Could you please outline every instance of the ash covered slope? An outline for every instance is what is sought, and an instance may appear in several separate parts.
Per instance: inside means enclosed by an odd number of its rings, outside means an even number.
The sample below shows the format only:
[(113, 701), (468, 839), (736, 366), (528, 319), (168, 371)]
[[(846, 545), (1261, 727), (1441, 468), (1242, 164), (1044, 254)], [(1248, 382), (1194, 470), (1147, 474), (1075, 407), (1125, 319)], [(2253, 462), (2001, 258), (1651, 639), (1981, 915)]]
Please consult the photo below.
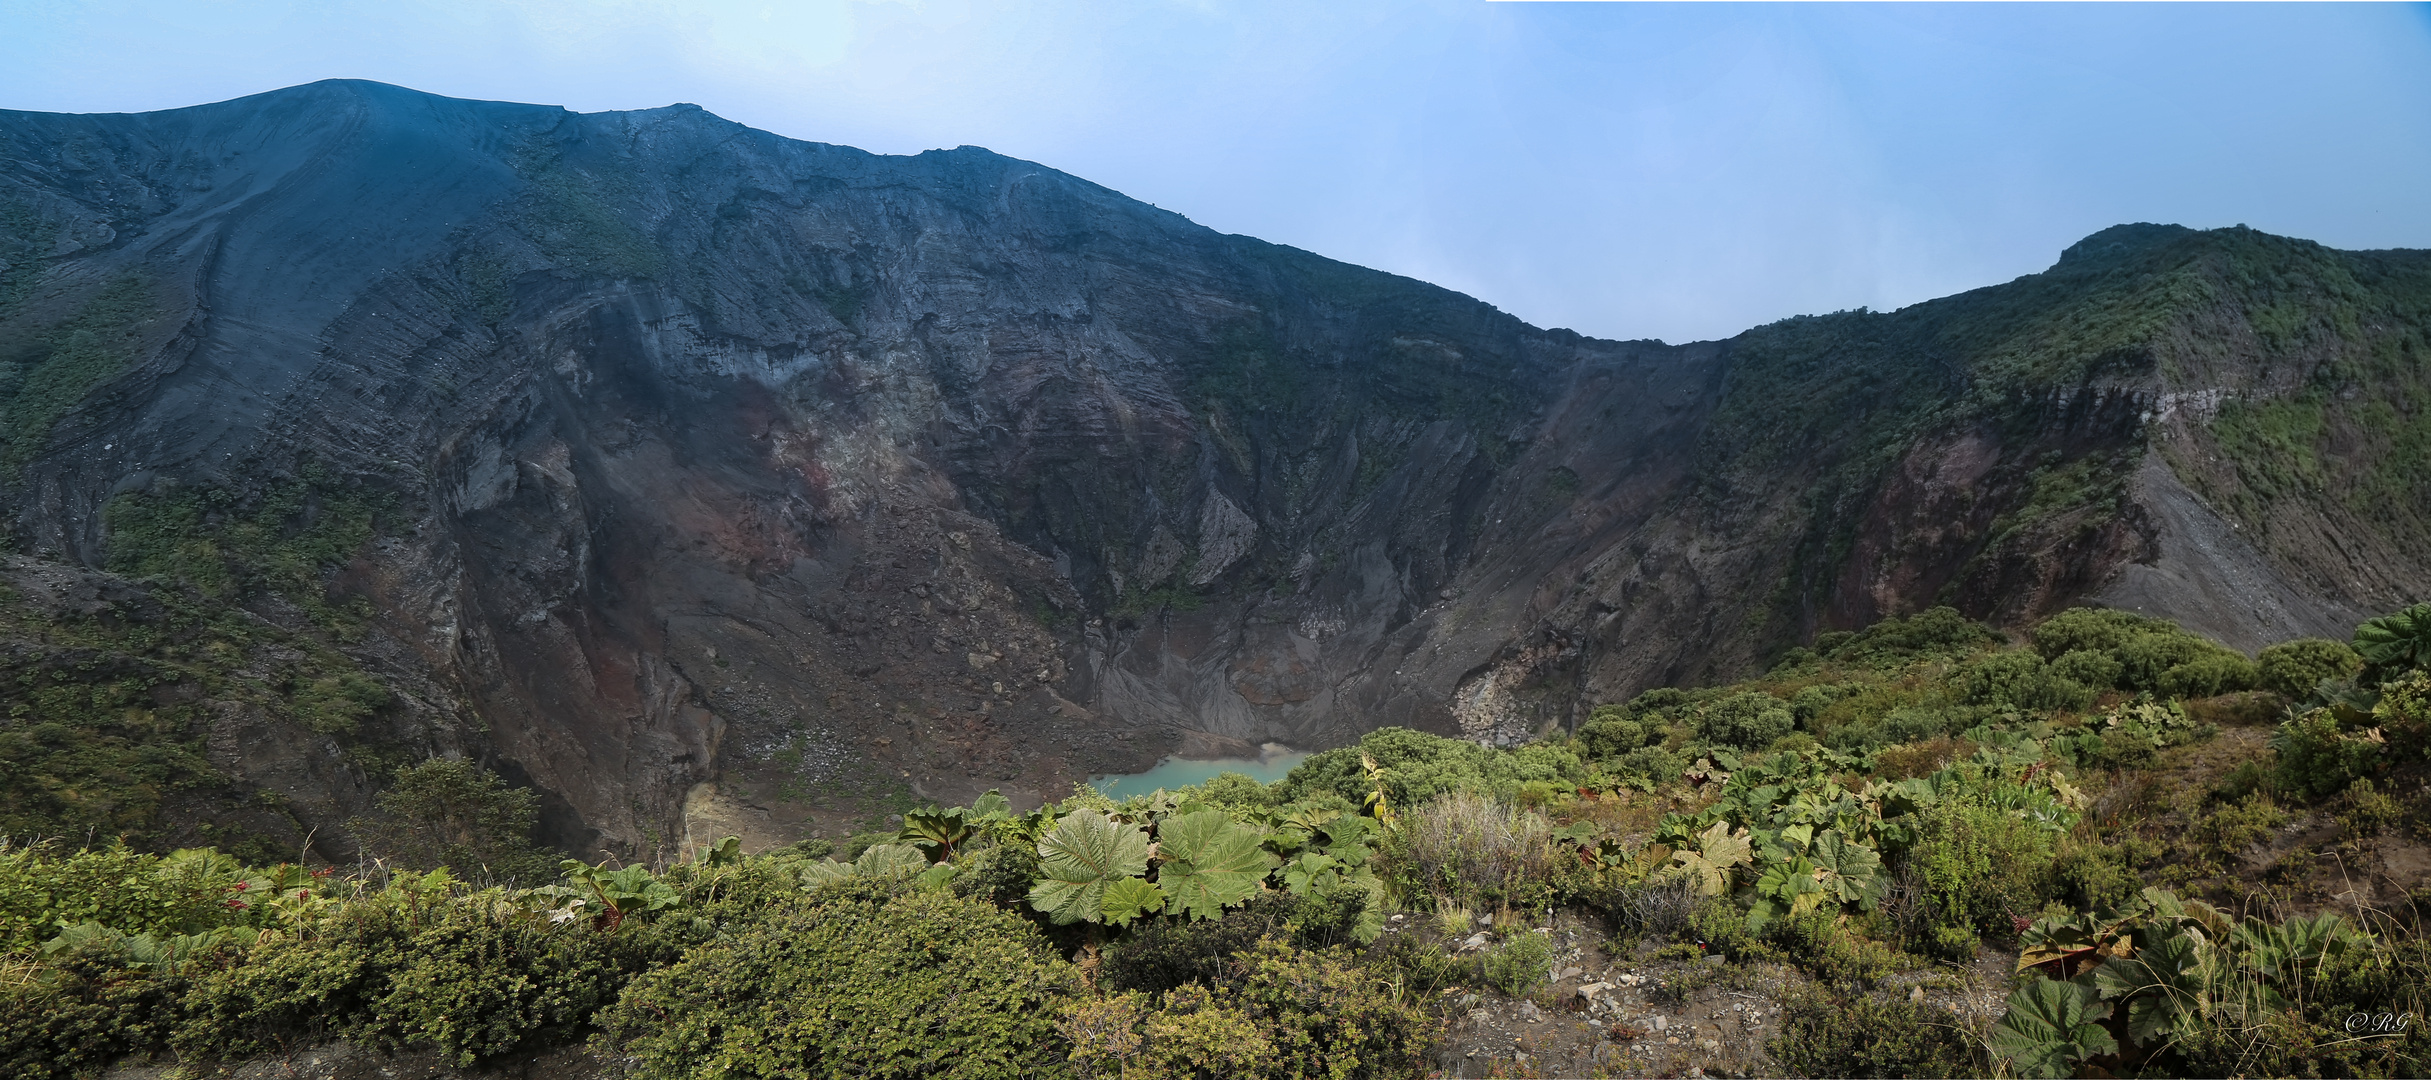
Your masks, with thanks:
[[(2366, 552), (2315, 543), (2297, 520), (2335, 496), (2204, 465), (2237, 409), (2328, 388), (2314, 445), (2240, 436), (2241, 462), (2355, 461), (2339, 364), (2377, 363), (2367, 402), (2397, 401), (2364, 458), (2400, 462), (2420, 416), (2422, 262), (2410, 254), (2348, 255), (2257, 235), (2114, 229), (2046, 275), (1897, 312), (1794, 320), (1716, 344), (1612, 343), (1533, 328), (1463, 295), (1198, 226), (1056, 171), (969, 148), (896, 158), (780, 139), (686, 107), (591, 116), (334, 81), (176, 112), (123, 116), (0, 115), (0, 360), (7, 361), (6, 495), (17, 546), (130, 576), (192, 581), (190, 530), (234, 553), (236, 521), (300, 535), (328, 508), (378, 504), (376, 532), (305, 598), (239, 582), (223, 590), (269, 620), (369, 610), (331, 642), (396, 692), (352, 735), (313, 731), (280, 699), (213, 713), (213, 761), (229, 783), (287, 795), (298, 827), (337, 825), (378, 779), (345, 761), (460, 751), (543, 789), (559, 844), (633, 852), (678, 844), (688, 815), (773, 841), (801, 828), (807, 808), (892, 786), (954, 800), (991, 786), (1036, 793), (1172, 751), (1334, 743), (1383, 722), (1511, 736), (1652, 683), (1740, 671), (1814, 632), (1941, 600), (2012, 623), (2093, 593), (2253, 640), (2326, 629), (2426, 580), (2399, 527), (2424, 516), (2418, 488)], [(2262, 268), (2275, 293), (2202, 286)]]

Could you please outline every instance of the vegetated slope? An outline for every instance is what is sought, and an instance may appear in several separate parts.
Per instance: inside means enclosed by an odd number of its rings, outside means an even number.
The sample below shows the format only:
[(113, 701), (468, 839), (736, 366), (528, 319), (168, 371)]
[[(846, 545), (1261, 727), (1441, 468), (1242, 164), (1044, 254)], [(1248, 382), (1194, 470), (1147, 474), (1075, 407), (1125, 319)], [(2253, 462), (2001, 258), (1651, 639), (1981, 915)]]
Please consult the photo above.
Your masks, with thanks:
[(2350, 639), (2282, 642), (2253, 659), (2165, 620), (2080, 608), (2038, 623), (2024, 646), (1945, 607), (1822, 636), (1754, 679), (1602, 703), (1578, 732), (1504, 749), (1390, 726), (1309, 758), (1275, 785), (1237, 774), (1118, 800), (1087, 786), (1026, 814), (992, 791), (963, 806), (912, 807), (897, 827), (748, 854), (731, 836), (658, 866), (532, 859), (531, 797), (460, 761), (415, 764), (383, 798), (410, 839), (384, 867), (253, 866), (206, 849), (151, 857), (122, 846), (0, 846), (0, 1036), (0, 1064), (14, 1077), (91, 1076), (116, 1063), (241, 1076), (277, 1061), (302, 1075), (553, 1076), (1199, 1077), (1676, 1076), (2423, 1075), (2431, 1039), (2405, 1019), (2425, 1008), (2431, 871), (2431, 603), (2366, 621)]
[(258, 672), (162, 737), (210, 747), (194, 788), (279, 803), (278, 841), (349, 851), (344, 827), (397, 761), (461, 753), (541, 790), (546, 837), (573, 850), (671, 851), (695, 820), (772, 843), (851, 810), (1001, 786), (1026, 797), (1171, 752), (1336, 744), (1387, 721), (1508, 740), (1651, 684), (1740, 673), (1806, 636), (1941, 600), (2010, 625), (2089, 595), (2186, 620), (2243, 647), (2348, 625), (2427, 580), (2398, 538), (2419, 520), (2426, 261), (2413, 253), (2349, 254), (2257, 234), (2123, 226), (2077, 245), (2050, 273), (1901, 311), (1791, 320), (1718, 343), (1603, 342), (1530, 327), (1467, 296), (1202, 227), (1069, 176), (971, 148), (894, 158), (768, 136), (687, 106), (594, 116), (334, 81), (193, 109), (121, 117), (0, 113), (0, 448), (19, 576), (96, 569), (96, 596), (141, 579), (192, 598), (195, 626), (261, 619), (321, 660)]

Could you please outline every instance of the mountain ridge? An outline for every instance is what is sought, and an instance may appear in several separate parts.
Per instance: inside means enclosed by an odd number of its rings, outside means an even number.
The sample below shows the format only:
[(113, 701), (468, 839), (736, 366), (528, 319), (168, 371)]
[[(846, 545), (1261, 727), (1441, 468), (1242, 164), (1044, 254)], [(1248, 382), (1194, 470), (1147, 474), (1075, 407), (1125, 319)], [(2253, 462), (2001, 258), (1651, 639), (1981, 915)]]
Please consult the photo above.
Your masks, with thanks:
[[(1451, 290), (1204, 227), (1062, 172), (972, 148), (891, 157), (760, 133), (690, 106), (590, 115), (339, 80), (160, 114), (0, 115), (0, 358), (8, 363), (8, 512), (18, 574), (229, 583), (222, 596), (392, 688), (352, 734), (316, 734), (317, 779), (271, 749), (214, 757), (231, 790), (277, 790), (296, 810), (264, 833), (338, 834), (380, 784), (370, 763), (463, 754), (541, 790), (550, 839), (569, 850), (669, 851), (697, 817), (772, 843), (896, 795), (955, 799), (997, 785), (1033, 798), (1086, 775), (1274, 741), (1319, 748), (1385, 722), (1510, 741), (1647, 686), (1742, 674), (1812, 635), (1939, 602), (2014, 627), (2086, 598), (2175, 617), (2241, 647), (2344, 628), (2431, 583), (2400, 537), (2428, 511), (2400, 490), (2423, 418), (2425, 252), (2344, 253), (2246, 231), (2119, 225), (2070, 246), (2049, 271), (1899, 310), (1788, 318), (1716, 343), (1611, 342), (1543, 329)], [(201, 726), (276, 743), (310, 728), (302, 668)], [(364, 540), (340, 554), (306, 544), (331, 506), (364, 515)], [(2400, 492), (2377, 519), (2324, 485), (2334, 473)], [(2333, 517), (2364, 540), (2330, 545), (2305, 517)]]

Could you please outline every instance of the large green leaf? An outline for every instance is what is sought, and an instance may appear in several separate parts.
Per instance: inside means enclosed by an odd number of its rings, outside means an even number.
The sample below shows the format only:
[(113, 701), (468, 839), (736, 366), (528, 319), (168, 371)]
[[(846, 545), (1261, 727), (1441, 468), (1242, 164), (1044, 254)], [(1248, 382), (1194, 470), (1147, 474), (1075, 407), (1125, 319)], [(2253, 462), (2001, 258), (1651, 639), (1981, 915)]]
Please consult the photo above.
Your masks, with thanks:
[(1338, 861), (1329, 856), (1313, 852), (1305, 852), (1283, 864), (1282, 877), (1287, 890), (1296, 895), (1304, 895), (1314, 891), (1322, 891), (1330, 879), (1339, 879)]
[(1261, 881), (1280, 862), (1262, 847), (1264, 831), (1235, 823), (1224, 812), (1210, 810), (1176, 815), (1165, 820), (1159, 828), (1159, 854), (1167, 862), (1160, 868), (1158, 881), (1173, 911), (1201, 919), (1217, 917), (1224, 907), (1244, 902), (1259, 891)]
[(2127, 1035), (2133, 1042), (2150, 1049), (2158, 1037), (2183, 1038), (2198, 1033), (2208, 1004), (2210, 988), (2219, 975), (2212, 948), (2201, 931), (2190, 928), (2166, 937), (2148, 925), (2133, 935), (2143, 943), (2129, 955), (2109, 957), (2093, 971), (2095, 987), (2108, 999), (2127, 1002)]
[(1043, 878), (1028, 894), (1032, 907), (1049, 915), (1056, 923), (1097, 922), (1102, 920), (1104, 891), (1116, 881), (1142, 876), (1147, 868), (1148, 839), (1146, 831), (1135, 825), (1116, 822), (1095, 810), (1082, 810), (1066, 815), (1040, 840), (1037, 848)]
[(2055, 1078), (2070, 1076), (2085, 1059), (2117, 1051), (2115, 1039), (2098, 1024), (2110, 1015), (2110, 1006), (2099, 1001), (2095, 989), (2084, 980), (2068, 981), (2037, 979), (2019, 987), (2007, 1001), (2007, 1013), (1993, 1026), (1989, 1041), (1994, 1052), (2008, 1061), (2013, 1075), (2020, 1077)]
[(1836, 902), (1855, 903), (1871, 908), (1879, 892), (1881, 859), (1874, 850), (1850, 839), (1835, 829), (1825, 833), (1816, 841), (1813, 858), (1821, 870), (1820, 883)]
[(2368, 664), (2372, 675), (2386, 679), (2411, 668), (2431, 669), (2431, 603), (2421, 603), (2397, 612), (2369, 620), (2358, 626), (2353, 636), (2353, 648)]
[(964, 810), (958, 807), (940, 810), (917, 811), (906, 813), (903, 827), (896, 838), (924, 851), (932, 862), (943, 862), (952, 858), (958, 848), (973, 836), (974, 830), (966, 819)]
[(1165, 896), (1157, 885), (1138, 878), (1126, 878), (1107, 885), (1101, 901), (1102, 913), (1106, 922), (1116, 926), (1124, 926), (1138, 917), (1164, 910)]
[(1674, 872), (1688, 875), (1702, 895), (1720, 895), (1729, 890), (1731, 868), (1750, 862), (1754, 851), (1744, 829), (1734, 833), (1727, 821), (1717, 820), (1698, 836), (1695, 850), (1680, 850), (1673, 854)]

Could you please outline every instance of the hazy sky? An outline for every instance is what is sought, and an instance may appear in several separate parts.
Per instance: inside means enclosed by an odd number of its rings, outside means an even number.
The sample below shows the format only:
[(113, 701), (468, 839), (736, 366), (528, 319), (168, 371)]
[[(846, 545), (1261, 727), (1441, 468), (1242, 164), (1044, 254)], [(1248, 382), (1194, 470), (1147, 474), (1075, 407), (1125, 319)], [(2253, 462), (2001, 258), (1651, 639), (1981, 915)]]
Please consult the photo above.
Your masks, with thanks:
[(1712, 338), (1794, 313), (1900, 305), (2041, 270), (2074, 238), (2123, 220), (2252, 226), (2345, 247), (2431, 247), (2431, 7), (2395, 5), (1652, 5), (1456, 2), (1092, 3), (602, 0), (199, 2), (0, 0), (0, 109), (135, 111), (201, 103), (328, 77), (372, 78), (448, 95), (552, 103), (586, 111), (690, 103), (787, 136), (900, 153), (972, 143), (1063, 169), (1229, 232), (1246, 233), (1465, 290), (1535, 323), (1610, 337)]

